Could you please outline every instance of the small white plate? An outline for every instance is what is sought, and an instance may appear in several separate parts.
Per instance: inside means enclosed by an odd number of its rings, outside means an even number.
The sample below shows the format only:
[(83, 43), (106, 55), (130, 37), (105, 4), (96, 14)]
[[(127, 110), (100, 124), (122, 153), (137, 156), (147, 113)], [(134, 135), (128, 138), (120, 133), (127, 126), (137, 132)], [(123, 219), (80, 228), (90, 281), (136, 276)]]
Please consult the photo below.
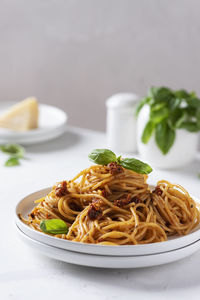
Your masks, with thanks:
[(42, 254), (51, 258), (52, 258), (69, 263), (85, 266), (93, 267), (106, 268), (135, 268), (148, 267), (153, 266), (160, 265), (172, 262), (182, 259), (192, 254), (200, 249), (200, 241), (197, 241), (187, 246), (174, 250), (163, 253), (157, 254), (146, 255), (136, 256), (127, 256), (123, 257), (119, 256), (112, 256), (96, 255), (86, 254), (70, 251), (47, 245), (43, 243), (37, 241), (29, 237), (25, 234), (17, 227), (19, 235), (23, 242), (24, 242), (33, 249)]
[(16, 208), (16, 224), (27, 236), (45, 244), (67, 250), (90, 254), (97, 255), (122, 256), (130, 256), (156, 254), (174, 250), (188, 245), (193, 243), (200, 239), (200, 225), (195, 230), (195, 231), (185, 236), (179, 237), (177, 236), (167, 241), (158, 243), (154, 243), (142, 245), (128, 245), (114, 246), (102, 245), (88, 244), (76, 242), (69, 241), (51, 236), (35, 230), (31, 228), (20, 220), (19, 215), (20, 213), (24, 218), (28, 215), (35, 205), (34, 201), (44, 196), (50, 192), (51, 188), (45, 188), (47, 189), (40, 190), (27, 196), (19, 202)]
[[(8, 129), (0, 128), (0, 143), (18, 143), (24, 145), (37, 143), (46, 141), (57, 137), (61, 135), (65, 131), (67, 120), (67, 114), (59, 108), (52, 106), (44, 104), (39, 104), (39, 128), (24, 132), (13, 131)], [(16, 103), (1, 103), (0, 106), (0, 115), (7, 109)]]

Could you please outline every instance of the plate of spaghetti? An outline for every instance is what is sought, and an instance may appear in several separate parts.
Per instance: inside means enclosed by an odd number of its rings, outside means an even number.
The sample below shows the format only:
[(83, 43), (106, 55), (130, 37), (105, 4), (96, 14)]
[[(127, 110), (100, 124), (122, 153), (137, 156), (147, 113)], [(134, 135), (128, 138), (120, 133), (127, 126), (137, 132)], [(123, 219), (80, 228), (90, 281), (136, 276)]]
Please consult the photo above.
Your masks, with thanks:
[(118, 157), (111, 151), (107, 149), (95, 149), (89, 155), (89, 159), (96, 164), (82, 171), (72, 179), (63, 181), (56, 184), (51, 188), (47, 188), (28, 195), (20, 201), (16, 208), (16, 224), (20, 231), (37, 243), (42, 243), (51, 247), (56, 247), (63, 250), (101, 256), (116, 256), (121, 257), (149, 255), (163, 253), (180, 249), (198, 241), (200, 237), (200, 213), (198, 200), (193, 197), (180, 185), (170, 183), (165, 180), (161, 180), (153, 187), (147, 184), (148, 175), (152, 170), (149, 165), (133, 158), (126, 158)]

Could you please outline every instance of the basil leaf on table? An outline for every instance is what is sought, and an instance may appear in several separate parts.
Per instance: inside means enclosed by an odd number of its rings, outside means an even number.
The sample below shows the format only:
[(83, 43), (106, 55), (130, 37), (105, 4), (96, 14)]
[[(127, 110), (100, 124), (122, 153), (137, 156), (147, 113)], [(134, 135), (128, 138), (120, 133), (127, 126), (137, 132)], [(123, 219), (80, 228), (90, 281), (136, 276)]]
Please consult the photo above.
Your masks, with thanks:
[(90, 161), (94, 162), (94, 163), (102, 165), (106, 165), (112, 162), (116, 161), (117, 157), (116, 158), (115, 152), (114, 154), (111, 150), (105, 149), (94, 149), (88, 156)]
[(25, 150), (22, 146), (15, 144), (4, 144), (6, 145), (1, 145), (0, 148), (1, 151), (12, 156), (13, 157), (23, 158), (24, 156)]
[(151, 137), (155, 127), (155, 125), (152, 121), (148, 121), (144, 129), (142, 136), (142, 142), (145, 144), (147, 144), (150, 138)]
[(159, 148), (162, 152), (163, 154), (167, 154), (172, 146), (174, 142), (175, 138), (175, 130), (174, 130), (171, 128), (170, 127), (166, 121), (160, 122), (162, 123), (157, 124), (155, 131), (155, 136), (156, 142)]
[(42, 220), (40, 223), (40, 229), (44, 232), (50, 234), (67, 234), (68, 230), (68, 227), (64, 221), (60, 219), (49, 219), (47, 220)]
[(14, 166), (16, 166), (20, 164), (19, 160), (20, 159), (16, 157), (12, 157), (10, 158), (5, 162), (5, 166), (9, 167)]
[(152, 172), (152, 168), (147, 164), (139, 160), (132, 158), (125, 158), (120, 161), (120, 165), (125, 168), (141, 174), (148, 174)]

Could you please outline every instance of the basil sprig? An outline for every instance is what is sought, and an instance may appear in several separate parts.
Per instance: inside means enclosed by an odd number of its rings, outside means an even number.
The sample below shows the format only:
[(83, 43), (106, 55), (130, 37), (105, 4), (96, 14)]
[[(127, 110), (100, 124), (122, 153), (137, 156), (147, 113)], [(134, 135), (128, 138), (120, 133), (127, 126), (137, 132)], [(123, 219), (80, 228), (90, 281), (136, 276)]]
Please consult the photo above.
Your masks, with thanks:
[(54, 234), (52, 235), (61, 234), (67, 234), (68, 230), (68, 227), (64, 221), (60, 219), (50, 219), (46, 220), (42, 220), (40, 223), (40, 229), (44, 232), (48, 234)]
[(104, 165), (106, 165), (112, 162), (116, 162), (120, 165), (125, 168), (141, 174), (148, 174), (152, 172), (152, 168), (147, 164), (137, 159), (133, 158), (121, 158), (121, 156), (117, 157), (111, 150), (105, 149), (96, 149), (92, 151), (88, 156), (90, 160), (91, 161), (97, 164)]
[(117, 157), (116, 158), (115, 152), (114, 154), (111, 150), (105, 149), (94, 149), (88, 156), (91, 161), (97, 163), (95, 164), (105, 165), (110, 164), (108, 163), (116, 161)]
[(9, 156), (8, 160), (5, 162), (5, 166), (15, 166), (20, 164), (20, 159), (24, 157), (25, 149), (21, 146), (17, 144), (4, 144), (6, 145), (1, 145), (0, 148), (1, 151)]
[(164, 155), (168, 153), (174, 143), (177, 129), (184, 129), (190, 132), (196, 132), (200, 131), (200, 100), (194, 92), (189, 93), (184, 90), (178, 90), (174, 91), (166, 87), (152, 87), (149, 91), (148, 95), (138, 105), (136, 110), (136, 114), (138, 115), (142, 107), (146, 104), (150, 106), (150, 114), (149, 119), (145, 126), (142, 136), (142, 142), (146, 145), (155, 131), (155, 140), (157, 145)]

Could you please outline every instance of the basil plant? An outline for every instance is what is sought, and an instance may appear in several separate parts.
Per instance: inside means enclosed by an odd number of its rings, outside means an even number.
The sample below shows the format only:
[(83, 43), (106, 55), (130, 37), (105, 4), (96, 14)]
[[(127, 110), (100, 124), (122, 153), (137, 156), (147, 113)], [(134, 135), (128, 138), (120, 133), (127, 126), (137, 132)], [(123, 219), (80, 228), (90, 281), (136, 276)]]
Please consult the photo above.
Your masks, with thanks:
[(184, 129), (190, 132), (198, 132), (200, 129), (200, 99), (197, 97), (195, 92), (188, 92), (184, 90), (177, 90), (175, 91), (166, 87), (152, 87), (149, 91), (147, 96), (138, 104), (136, 111), (137, 116), (144, 105), (149, 105), (150, 111), (149, 119), (144, 128), (142, 136), (142, 142), (146, 145), (154, 132), (155, 134), (155, 140), (158, 147), (162, 152), (165, 156), (173, 145), (176, 137), (176, 129)]

